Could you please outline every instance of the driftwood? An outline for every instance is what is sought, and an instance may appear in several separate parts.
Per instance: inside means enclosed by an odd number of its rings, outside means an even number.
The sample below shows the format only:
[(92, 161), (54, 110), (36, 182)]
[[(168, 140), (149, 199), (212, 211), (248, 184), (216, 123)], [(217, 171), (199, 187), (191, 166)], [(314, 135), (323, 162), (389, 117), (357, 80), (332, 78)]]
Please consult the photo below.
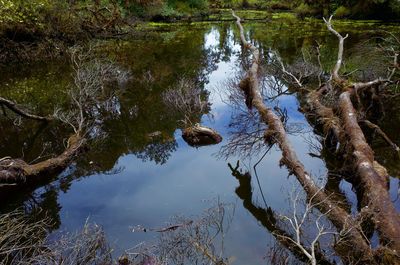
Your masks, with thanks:
[[(40, 182), (45, 178), (50, 178), (56, 174), (59, 173), (68, 166), (71, 161), (81, 150), (84, 144), (85, 140), (81, 135), (80, 131), (79, 131), (69, 137), (67, 146), (63, 153), (56, 157), (52, 158), (33, 164), (29, 164), (21, 159), (14, 159), (10, 157), (5, 157), (0, 159), (0, 190), (4, 190), (13, 186), (21, 186), (28, 185)], [(6, 107), (18, 115), (25, 118), (40, 121), (48, 122), (53, 120), (53, 118), (40, 116), (30, 113), (26, 111), (13, 101), (0, 97), (0, 104)]]
[[(251, 104), (245, 104), (255, 107), (260, 114), (262, 121), (268, 125), (268, 129), (265, 135), (269, 144), (278, 144), (282, 152), (281, 164), (286, 166), (301, 184), (309, 198), (313, 197), (316, 206), (336, 227), (344, 238), (340, 239), (343, 245), (336, 247), (337, 254), (345, 261), (352, 262), (356, 261), (365, 264), (379, 264), (381, 259), (389, 256), (395, 260), (399, 242), (400, 228), (399, 217), (396, 213), (382, 178), (373, 167), (374, 163), (372, 151), (366, 143), (361, 130), (358, 125), (356, 113), (350, 102), (350, 91), (343, 92), (340, 97), (340, 105), (342, 116), (344, 121), (343, 130), (333, 112), (327, 108), (321, 108), (322, 104), (318, 100), (318, 94), (311, 101), (322, 119), (331, 120), (331, 124), (328, 128), (334, 133), (339, 141), (343, 138), (344, 132), (349, 138), (354, 150), (358, 175), (360, 176), (360, 186), (365, 187), (365, 199), (363, 206), (371, 205), (375, 213), (377, 222), (379, 216), (386, 215), (378, 225), (381, 236), (383, 246), (388, 246), (393, 249), (388, 251), (383, 247), (377, 251), (372, 250), (363, 233), (358, 221), (351, 216), (343, 209), (327, 194), (317, 186), (298, 158), (288, 139), (282, 122), (272, 109), (266, 106), (259, 90), (258, 70), (260, 62), (259, 50), (253, 45), (245, 40), (243, 28), (239, 17), (232, 12), (240, 31), (240, 38), (243, 46), (251, 51), (253, 56), (252, 63), (245, 80), (241, 82), (240, 88), (251, 96)], [(333, 80), (337, 80), (343, 54), (343, 43), (346, 36), (340, 39), (338, 60), (333, 71)], [(352, 89), (366, 87), (362, 84), (352, 84)], [(379, 79), (369, 84), (376, 84), (383, 81)], [(336, 31), (335, 35), (340, 36)], [(328, 24), (328, 28), (333, 28)]]
[(203, 126), (198, 124), (191, 127), (185, 128), (182, 132), (182, 136), (185, 141), (191, 146), (197, 147), (201, 146), (217, 144), (221, 142), (222, 141), (222, 137), (214, 130), (208, 127)]

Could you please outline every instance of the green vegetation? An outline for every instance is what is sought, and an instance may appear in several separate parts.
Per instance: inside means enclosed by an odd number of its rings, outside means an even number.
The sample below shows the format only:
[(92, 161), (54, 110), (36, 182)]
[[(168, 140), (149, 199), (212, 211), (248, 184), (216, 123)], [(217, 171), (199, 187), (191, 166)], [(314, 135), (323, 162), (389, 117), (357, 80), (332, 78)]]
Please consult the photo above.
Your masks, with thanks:
[(293, 7), (295, 11), (300, 17), (309, 16), (314, 16), (318, 17), (327, 16), (334, 14), (338, 17), (346, 17), (356, 19), (371, 19), (394, 20), (399, 18), (400, 12), (400, 2), (395, 0), (369, 0), (365, 1), (355, 0), (339, 0), (335, 1), (319, 0), (308, 0), (306, 1), (294, 1)]
[(305, 1), (249, 0), (68, 0), (33, 0), (29, 1), (19, 0), (0, 0), (0, 63), (14, 60), (23, 61), (38, 58), (44, 59), (50, 57), (55, 57), (65, 53), (68, 47), (80, 42), (95, 38), (101, 38), (120, 37), (132, 31), (137, 32), (137, 28), (131, 27), (141, 21), (165, 22), (184, 21), (209, 21), (232, 20), (230, 9), (242, 9), (240, 16), (247, 20), (260, 20), (272, 17), (268, 12), (291, 12), (300, 18), (311, 17), (321, 18), (334, 14), (336, 18), (367, 19), (377, 19), (392, 20), (397, 18), (400, 14), (400, 2), (393, 0), (377, 0), (359, 1), (353, 0), (323, 1), (309, 0)]
[(350, 9), (343, 6), (339, 6), (335, 11), (334, 14), (336, 18), (342, 18), (347, 17), (351, 14), (351, 10)]

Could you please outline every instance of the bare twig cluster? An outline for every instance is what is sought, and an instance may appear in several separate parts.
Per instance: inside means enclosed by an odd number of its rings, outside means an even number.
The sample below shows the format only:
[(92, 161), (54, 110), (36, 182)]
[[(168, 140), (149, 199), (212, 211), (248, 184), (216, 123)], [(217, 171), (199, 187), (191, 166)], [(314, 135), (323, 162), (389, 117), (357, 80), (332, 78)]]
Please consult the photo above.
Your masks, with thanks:
[(224, 257), (224, 239), (228, 230), (234, 214), (234, 205), (223, 203), (217, 200), (214, 206), (205, 210), (201, 216), (191, 219), (181, 216), (174, 217), (171, 222), (167, 227), (159, 229), (148, 229), (160, 233), (159, 239), (153, 247), (149, 248), (142, 243), (132, 249), (127, 251), (127, 260), (133, 261), (133, 264), (146, 264), (142, 261), (151, 261), (155, 264), (202, 264), (225, 265), (231, 262)]
[(94, 126), (96, 110), (98, 107), (106, 102), (112, 101), (114, 93), (106, 90), (107, 86), (114, 81), (120, 84), (125, 83), (129, 78), (129, 72), (121, 68), (112, 62), (106, 59), (101, 59), (94, 57), (94, 52), (91, 46), (87, 51), (82, 47), (76, 46), (70, 49), (72, 66), (74, 70), (74, 86), (70, 89), (69, 94), (72, 106), (71, 111), (64, 111), (60, 109), (55, 110), (54, 117), (71, 126), (76, 133), (86, 133)]
[(204, 90), (197, 84), (195, 80), (188, 78), (183, 77), (177, 83), (176, 87), (170, 88), (164, 92), (162, 96), (164, 102), (168, 108), (173, 110), (177, 113), (184, 114), (184, 119), (180, 121), (186, 127), (193, 124), (193, 120), (197, 115), (208, 112), (210, 108), (210, 104), (207, 99), (208, 96)]
[(40, 264), (57, 265), (61, 264), (65, 265), (86, 264), (101, 265), (112, 264), (113, 260), (111, 255), (112, 249), (109, 245), (105, 236), (105, 234), (101, 227), (95, 224), (89, 223), (88, 220), (80, 231), (70, 234), (64, 234), (57, 240), (55, 242), (47, 241), (45, 245), (47, 253), (40, 254), (35, 257), (32, 257), (32, 264)]
[(44, 248), (45, 239), (48, 232), (47, 230), (50, 225), (49, 219), (35, 220), (32, 218), (25, 217), (23, 211), (17, 210), (7, 214), (0, 215), (0, 264), (4, 265), (11, 264), (31, 264), (32, 258), (41, 254), (46, 251)]
[(103, 230), (98, 225), (86, 222), (81, 231), (71, 234), (63, 234), (59, 239), (51, 240), (48, 236), (48, 230), (51, 225), (50, 218), (45, 218), (37, 219), (33, 217), (27, 217), (23, 211), (18, 210), (7, 214), (0, 215), (0, 264), (5, 265), (12, 265), (16, 264), (23, 265), (37, 265), (41, 264), (56, 265), (69, 265), (84, 264), (103, 265), (112, 263), (111, 249), (106, 240)]
[(306, 233), (307, 229), (307, 222), (312, 221), (312, 214), (321, 202), (315, 202), (314, 199), (317, 194), (315, 194), (307, 199), (303, 211), (301, 212), (299, 205), (301, 201), (299, 193), (291, 194), (291, 201), (293, 204), (293, 210), (292, 215), (281, 215), (280, 219), (289, 224), (289, 230), (294, 234), (293, 238), (285, 235), (277, 234), (278, 237), (282, 237), (286, 240), (290, 241), (299, 248), (302, 253), (306, 256), (310, 264), (314, 265), (318, 264), (317, 253), (321, 252), (320, 239), (325, 236), (331, 235), (338, 235), (334, 227), (321, 221), (328, 213), (319, 213), (314, 220), (315, 227), (316, 232), (314, 236), (310, 241), (307, 247)]

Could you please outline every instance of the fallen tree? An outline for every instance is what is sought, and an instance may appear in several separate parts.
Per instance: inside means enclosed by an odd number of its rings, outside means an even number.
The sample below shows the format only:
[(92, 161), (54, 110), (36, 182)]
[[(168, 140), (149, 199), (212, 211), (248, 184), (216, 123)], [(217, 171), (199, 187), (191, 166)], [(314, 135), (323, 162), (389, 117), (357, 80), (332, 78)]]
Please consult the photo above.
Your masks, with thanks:
[(32, 164), (27, 163), (23, 159), (7, 157), (0, 159), (0, 191), (6, 191), (14, 187), (25, 186), (45, 182), (58, 174), (62, 171), (82, 152), (91, 132), (95, 127), (94, 117), (95, 107), (102, 104), (100, 98), (102, 96), (104, 86), (109, 82), (117, 81), (122, 82), (128, 78), (127, 72), (108, 61), (98, 59), (93, 57), (91, 50), (85, 51), (80, 47), (71, 48), (71, 56), (72, 66), (74, 70), (74, 84), (69, 91), (70, 105), (70, 110), (65, 110), (57, 109), (52, 116), (44, 117), (32, 114), (26, 111), (11, 100), (0, 98), (0, 104), (4, 105), (18, 115), (30, 119), (41, 121), (61, 122), (63, 127), (66, 125), (73, 129), (73, 133), (68, 137), (65, 149), (62, 153), (54, 157)]
[[(361, 206), (369, 208), (373, 215), (374, 222), (380, 234), (381, 244), (393, 249), (395, 252), (400, 253), (400, 217), (391, 201), (387, 186), (387, 171), (375, 161), (372, 149), (367, 142), (358, 122), (358, 114), (350, 97), (356, 97), (361, 90), (370, 88), (382, 84), (386, 84), (390, 82), (390, 76), (386, 79), (379, 78), (368, 82), (363, 82), (355, 83), (344, 79), (338, 74), (343, 60), (343, 49), (344, 41), (348, 35), (344, 37), (333, 28), (331, 22), (332, 16), (328, 20), (324, 20), (329, 30), (339, 38), (339, 45), (337, 61), (332, 73), (332, 87), (340, 91), (338, 108), (348, 142), (351, 147), (353, 164), (355, 171), (353, 185), (358, 189), (361, 200)], [(394, 55), (395, 65), (397, 64), (397, 54)]]
[[(260, 92), (259, 81), (260, 54), (258, 49), (246, 40), (240, 18), (233, 13), (240, 32), (240, 38), (243, 46), (251, 51), (252, 57), (251, 65), (245, 77), (239, 84), (240, 89), (244, 92), (248, 108), (255, 107), (259, 113), (262, 121), (266, 123), (268, 127), (264, 135), (265, 141), (269, 146), (277, 144), (282, 152), (281, 165), (285, 165), (291, 174), (295, 175), (309, 199), (313, 198), (315, 207), (330, 220), (339, 232), (340, 238), (336, 243), (335, 250), (345, 263), (351, 263), (360, 262), (364, 264), (397, 264), (400, 260), (399, 254), (400, 230), (399, 216), (395, 209), (388, 192), (386, 179), (387, 175), (386, 170), (374, 160), (372, 150), (366, 141), (362, 131), (358, 125), (357, 112), (354, 108), (350, 97), (363, 89), (390, 82), (390, 78), (386, 79), (378, 79), (363, 83), (352, 83), (339, 77), (340, 66), (343, 60), (343, 45), (345, 37), (343, 37), (332, 28), (331, 19), (325, 21), (329, 30), (339, 37), (339, 47), (338, 58), (332, 74), (332, 78), (318, 90), (309, 94), (309, 104), (316, 113), (324, 127), (324, 131), (334, 137), (333, 147), (339, 143), (343, 146), (351, 147), (351, 162), (355, 170), (352, 183), (357, 190), (358, 195), (362, 198), (361, 203), (364, 207), (355, 218), (348, 213), (334, 201), (330, 195), (316, 185), (310, 175), (299, 160), (286, 134), (285, 128), (279, 116), (274, 113), (273, 109), (266, 106)], [(368, 239), (365, 235), (361, 226), (361, 218), (370, 214), (374, 217), (372, 219), (377, 227), (380, 237), (380, 245), (377, 249), (373, 250)], [(334, 110), (323, 105), (320, 101), (321, 94), (334, 89), (338, 89), (340, 120)], [(303, 85), (293, 74), (289, 73), (281, 62), (281, 67), (285, 74), (293, 78), (294, 82), (299, 88)], [(397, 54), (394, 60), (397, 66)]]

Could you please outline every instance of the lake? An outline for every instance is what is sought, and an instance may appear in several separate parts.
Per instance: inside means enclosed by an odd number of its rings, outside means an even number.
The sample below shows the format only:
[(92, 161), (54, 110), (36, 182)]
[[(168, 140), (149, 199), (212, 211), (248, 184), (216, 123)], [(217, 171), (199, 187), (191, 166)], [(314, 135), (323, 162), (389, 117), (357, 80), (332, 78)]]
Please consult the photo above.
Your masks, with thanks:
[[(130, 72), (130, 81), (112, 86), (114, 93), (108, 111), (100, 112), (98, 120), (101, 131), (89, 145), (89, 149), (58, 177), (49, 183), (13, 195), (1, 205), (2, 213), (23, 206), (27, 209), (41, 207), (54, 222), (52, 233), (72, 232), (82, 227), (87, 220), (102, 226), (117, 257), (125, 250), (144, 242), (155, 242), (159, 232), (133, 232), (136, 227), (161, 228), (169, 225), (173, 216), (180, 215), (194, 220), (217, 202), (228, 204), (232, 215), (229, 229), (224, 237), (224, 257), (229, 258), (236, 264), (265, 264), (269, 250), (277, 243), (265, 219), (268, 208), (277, 214), (291, 214), (290, 196), (299, 191), (297, 180), (283, 167), (279, 167), (281, 153), (276, 146), (269, 149), (262, 141), (264, 126), (259, 124), (255, 109), (247, 116), (244, 105), (233, 104), (228, 83), (248, 67), (249, 53), (243, 55), (236, 26), (232, 21), (164, 24), (152, 23), (138, 26), (138, 34), (121, 40), (104, 40), (96, 42), (96, 49)], [(277, 51), (286, 64), (294, 63), (300, 56), (311, 52), (316, 43), (320, 43), (322, 61), (327, 71), (332, 66), (336, 55), (337, 43), (320, 20), (299, 20), (289, 15), (268, 14), (265, 20), (244, 22), (246, 37), (252, 40), (266, 55), (270, 49)], [(68, 59), (56, 59), (52, 61), (7, 66), (0, 69), (1, 95), (26, 105), (38, 113), (52, 113), (56, 107), (65, 108), (68, 88), (72, 85), (73, 73)], [(289, 89), (289, 93), (267, 101), (269, 106), (286, 110), (291, 141), (300, 159), (317, 183), (337, 192), (338, 196), (349, 205), (349, 212), (357, 208), (357, 197), (349, 183), (334, 176), (335, 158), (318, 156), (321, 137), (316, 132), (301, 109), (303, 103), (300, 95)], [(2, 116), (0, 126), (0, 157), (9, 156), (22, 158), (26, 161), (37, 161), (62, 152), (66, 140), (71, 132), (69, 128), (53, 124), (45, 125), (32, 121), (6, 118)], [(195, 148), (188, 145), (181, 137), (182, 125), (179, 121), (183, 114), (175, 112), (166, 106), (162, 98), (164, 91), (175, 87), (182, 78), (193, 80), (204, 92), (211, 106), (209, 112), (197, 116), (195, 121), (218, 131), (224, 139), (220, 144)], [(339, 21), (335, 24), (339, 32), (348, 33), (345, 56), (349, 58), (345, 71), (368, 66), (359, 50), (360, 45), (375, 36), (382, 36), (383, 30), (399, 34), (400, 28), (397, 24), (382, 24), (378, 21), (362, 21), (354, 23)], [(391, 197), (400, 211), (399, 188), (400, 164), (398, 158), (380, 137), (370, 136), (376, 159), (389, 169)], [(400, 101), (384, 107), (387, 113), (398, 113), (384, 116), (378, 123), (395, 143), (400, 144)], [(228, 164), (236, 165), (238, 160), (243, 173), (249, 170), (251, 187), (246, 187), (233, 176)], [(248, 134), (249, 141), (238, 147), (231, 148), (239, 132)], [(273, 76), (265, 74), (266, 81), (263, 87), (265, 95), (275, 95), (270, 81)], [(244, 115), (248, 118), (248, 124), (239, 124)], [(287, 85), (281, 80), (280, 84), (286, 89)]]

